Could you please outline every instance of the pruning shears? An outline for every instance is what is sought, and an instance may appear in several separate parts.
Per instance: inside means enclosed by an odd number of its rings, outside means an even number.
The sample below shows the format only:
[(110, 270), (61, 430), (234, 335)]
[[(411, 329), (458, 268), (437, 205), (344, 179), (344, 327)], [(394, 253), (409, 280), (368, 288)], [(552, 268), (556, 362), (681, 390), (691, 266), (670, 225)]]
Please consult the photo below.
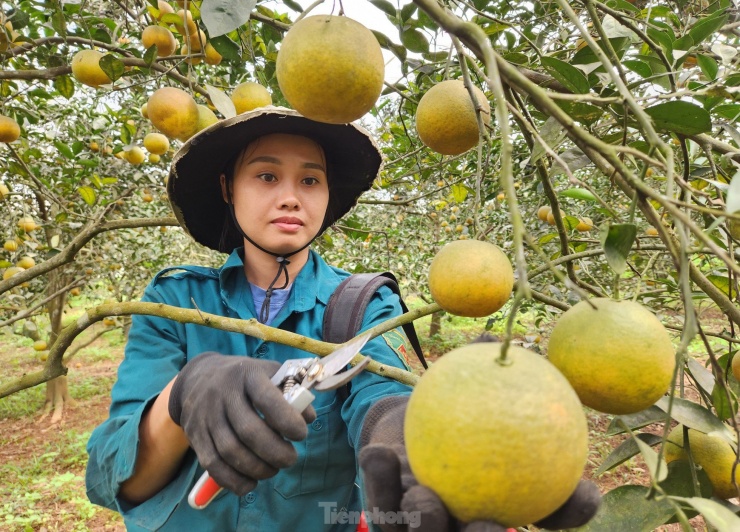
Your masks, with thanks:
[[(281, 388), (285, 399), (297, 412), (302, 412), (316, 399), (311, 389), (320, 392), (339, 388), (347, 383), (364, 369), (370, 363), (370, 358), (365, 356), (352, 368), (342, 371), (360, 351), (371, 337), (367, 334), (346, 343), (327, 356), (295, 359), (289, 360), (283, 363), (271, 380), (273, 384)], [(203, 509), (223, 490), (206, 471), (197, 482), (189, 494), (188, 504), (195, 509)]]

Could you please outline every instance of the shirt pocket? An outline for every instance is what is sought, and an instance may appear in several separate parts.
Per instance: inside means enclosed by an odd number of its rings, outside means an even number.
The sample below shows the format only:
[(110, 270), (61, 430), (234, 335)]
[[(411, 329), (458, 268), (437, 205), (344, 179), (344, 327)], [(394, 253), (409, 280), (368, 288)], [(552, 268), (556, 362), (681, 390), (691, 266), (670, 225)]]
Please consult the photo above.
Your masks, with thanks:
[(347, 429), (341, 414), (342, 400), (334, 393), (333, 398), (329, 404), (322, 406), (315, 406), (317, 417), (308, 427), (308, 436), (303, 442), (294, 442), (298, 455), (297, 463), (275, 476), (274, 488), (284, 499), (354, 483), (356, 474), (356, 467), (354, 451), (349, 444)]

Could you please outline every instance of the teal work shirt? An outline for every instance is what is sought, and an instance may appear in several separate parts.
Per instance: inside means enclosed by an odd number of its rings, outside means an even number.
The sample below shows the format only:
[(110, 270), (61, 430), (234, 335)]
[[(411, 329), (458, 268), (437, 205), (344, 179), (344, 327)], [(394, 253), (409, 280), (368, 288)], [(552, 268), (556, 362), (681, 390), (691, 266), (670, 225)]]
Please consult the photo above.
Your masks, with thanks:
[[(335, 525), (337, 511), (359, 512), (361, 508), (356, 454), (362, 422), (369, 407), (382, 396), (410, 394), (410, 387), (365, 371), (353, 379), (349, 395), (344, 401), (335, 390), (317, 393), (313, 404), (318, 417), (309, 425), (307, 439), (296, 443), (298, 463), (261, 482), (243, 498), (225, 490), (204, 510), (193, 510), (187, 503), (187, 495), (204, 470), (190, 449), (177, 476), (155, 496), (136, 507), (117, 497), (121, 484), (133, 475), (139, 441), (139, 425), (143, 414), (166, 385), (188, 361), (206, 351), (282, 361), (311, 355), (301, 350), (239, 334), (193, 324), (184, 324), (163, 318), (134, 315), (124, 358), (119, 368), (108, 419), (94, 430), (88, 443), (87, 490), (90, 501), (122, 513), (127, 530), (270, 531), (354, 530), (356, 525)], [(234, 318), (249, 319), (258, 316), (243, 269), (242, 250), (236, 250), (220, 269), (188, 266), (162, 270), (147, 287), (142, 300), (171, 305)], [(325, 308), (333, 291), (349, 273), (329, 266), (312, 250), (307, 263), (294, 280), (288, 299), (273, 321), (271, 326), (320, 339)], [(403, 347), (398, 347), (399, 329), (371, 340), (361, 351), (377, 362), (407, 369)], [(390, 289), (382, 286), (367, 308), (363, 330), (402, 313), (398, 298)]]

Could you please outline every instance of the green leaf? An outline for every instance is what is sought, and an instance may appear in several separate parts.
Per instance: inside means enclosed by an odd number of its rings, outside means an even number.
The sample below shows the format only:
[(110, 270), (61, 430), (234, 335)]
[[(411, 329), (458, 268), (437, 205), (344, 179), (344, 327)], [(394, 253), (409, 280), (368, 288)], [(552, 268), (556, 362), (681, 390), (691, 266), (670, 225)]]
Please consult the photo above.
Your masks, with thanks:
[[(714, 433), (720, 436), (730, 444), (735, 445), (734, 436), (728, 427), (705, 407), (684, 399), (678, 398), (674, 398), (670, 416), (681, 424), (707, 434)], [(669, 399), (667, 396), (662, 398), (655, 404), (665, 412), (668, 410)]]
[(62, 155), (68, 159), (74, 159), (74, 154), (70, 147), (66, 144), (61, 142), (62, 141), (55, 140), (54, 143), (55, 146)]
[[(570, 63), (572, 65), (582, 65), (595, 63), (599, 63), (600, 61), (590, 47), (584, 47), (576, 53)], [(609, 39), (609, 42), (619, 58), (621, 58), (625, 51), (627, 46), (630, 42), (630, 39), (626, 37), (617, 37)], [(605, 44), (603, 40), (599, 40), (595, 42), (603, 51), (605, 48)]]
[(96, 196), (95, 190), (91, 187), (87, 186), (84, 186), (77, 189), (78, 192), (82, 198), (87, 204), (92, 206), (95, 202)]
[(305, 10), (303, 8), (299, 3), (292, 0), (283, 0), (283, 3), (288, 7), (294, 11), (299, 12), (297, 13), (301, 13)]
[(621, 63), (632, 71), (644, 78), (650, 77), (653, 73), (650, 65), (645, 62), (637, 60), (626, 60)]
[(226, 35), (210, 38), (209, 41), (219, 54), (227, 61), (241, 61), (241, 54), (239, 46)]
[(714, 375), (692, 357), (689, 357), (687, 367), (690, 374), (696, 383), (702, 390), (707, 395), (711, 393), (715, 385), (715, 380)]
[(379, 9), (384, 12), (390, 17), (396, 17), (397, 13), (396, 9), (393, 4), (386, 0), (369, 0), (369, 2)]
[(589, 190), (580, 188), (573, 188), (558, 192), (558, 196), (566, 197), (579, 200), (595, 202), (598, 200)]
[(120, 130), (121, 141), (126, 145), (130, 144), (131, 142), (131, 134), (129, 130), (126, 126), (127, 125), (123, 125)]
[(600, 232), (600, 238), (607, 262), (614, 272), (620, 275), (626, 270), (627, 264), (627, 258), (636, 238), (637, 228), (635, 224), (608, 224), (603, 226)]
[(685, 498), (681, 497), (670, 497), (673, 499), (687, 504), (693, 507), (703, 515), (708, 524), (712, 525), (716, 530), (727, 531), (735, 531), (740, 530), (740, 517), (721, 504), (711, 499), (696, 497)]
[(541, 57), (541, 63), (549, 74), (572, 92), (580, 94), (587, 94), (590, 90), (589, 82), (583, 72), (568, 63), (552, 57)]
[(212, 103), (221, 114), (226, 118), (231, 118), (237, 115), (234, 103), (228, 95), (216, 87), (206, 84), (205, 87), (207, 90)]
[(451, 186), (450, 190), (454, 199), (458, 203), (462, 203), (466, 198), (469, 192), (468, 188), (465, 186), (460, 184), (456, 184)]
[(425, 35), (417, 29), (412, 28), (405, 31), (401, 32), (400, 36), (402, 44), (411, 52), (420, 53), (425, 53), (429, 51), (429, 44)]
[[(668, 464), (668, 477), (659, 484), (669, 495), (690, 497), (696, 495), (692, 475), (691, 467), (688, 460), (677, 460)], [(695, 472), (699, 483), (700, 496), (710, 498), (712, 493), (712, 485), (704, 469), (700, 468), (696, 468)]]
[(597, 121), (605, 113), (602, 109), (594, 105), (581, 102), (560, 100), (555, 102), (559, 107), (574, 119), (587, 125), (590, 125)]
[(663, 457), (661, 457), (645, 442), (638, 438), (634, 440), (639, 448), (644, 461), (648, 468), (650, 473), (650, 476), (659, 482), (663, 481), (667, 477), (668, 471), (667, 465)]
[[(712, 391), (712, 404), (720, 420), (726, 420), (733, 417), (737, 413), (738, 407), (737, 399), (732, 391), (720, 384), (717, 384)], [(729, 401), (727, 396), (729, 392)]]
[(640, 9), (632, 4), (625, 0), (608, 0), (604, 3), (608, 6), (614, 9), (625, 11), (629, 11), (639, 13)]
[(125, 70), (125, 65), (117, 56), (111, 53), (108, 53), (99, 60), (99, 65), (105, 74), (114, 82), (122, 76)]
[(671, 503), (666, 500), (646, 499), (649, 489), (643, 486), (625, 485), (610, 491), (603, 496), (601, 505), (597, 513), (592, 520), (577, 530), (581, 532), (628, 531), (645, 531), (654, 530), (672, 517), (675, 512)]
[(412, 1), (401, 8), (400, 15), (402, 21), (407, 21), (413, 14), (416, 11), (417, 7)]
[(703, 54), (697, 54), (697, 62), (703, 74), (711, 81), (715, 81), (718, 71), (718, 65), (714, 58), (710, 56)]
[(707, 279), (711, 281), (713, 285), (723, 292), (727, 296), (734, 300), (737, 294), (728, 277), (720, 275), (708, 274)]
[(76, 162), (81, 165), (85, 167), (90, 168), (96, 167), (98, 166), (98, 162), (94, 160), (86, 159), (78, 159)]
[(714, 16), (701, 19), (689, 30), (688, 35), (690, 35), (696, 45), (699, 44), (709, 37), (714, 34), (727, 22), (728, 16), (726, 15), (722, 15), (720, 16)]
[[(629, 438), (623, 442), (615, 449), (614, 449), (594, 473), (597, 476), (618, 466), (641, 452), (633, 438)], [(662, 441), (662, 437), (660, 436), (648, 433), (639, 433), (635, 436), (651, 447)]]
[(711, 131), (712, 126), (711, 122), (711, 118), (708, 112), (702, 108), (689, 102), (679, 101), (672, 101), (652, 106), (645, 109), (646, 113), (652, 118), (657, 128), (686, 135), (692, 135)]
[(59, 35), (63, 37), (67, 35), (66, 20), (64, 14), (61, 10), (55, 10), (51, 16), (51, 24), (53, 28)]
[(210, 37), (217, 37), (226, 34), (238, 28), (246, 23), (249, 19), (250, 15), (258, 0), (203, 0), (200, 7), (201, 17)]
[(149, 66), (154, 62), (157, 57), (158, 50), (156, 45), (151, 45), (146, 51), (143, 57), (144, 62)]
[(624, 416), (615, 416), (607, 428), (606, 433), (607, 436), (615, 436), (626, 431), (624, 427), (625, 425), (634, 430), (655, 423), (662, 423), (666, 418), (665, 412), (654, 405), (645, 410)]
[(726, 104), (718, 105), (712, 108), (712, 113), (733, 122), (740, 119), (740, 104), (733, 103), (731, 104)]
[(70, 76), (64, 75), (55, 78), (53, 83), (54, 87), (64, 98), (69, 99), (74, 95), (75, 89), (75, 85)]

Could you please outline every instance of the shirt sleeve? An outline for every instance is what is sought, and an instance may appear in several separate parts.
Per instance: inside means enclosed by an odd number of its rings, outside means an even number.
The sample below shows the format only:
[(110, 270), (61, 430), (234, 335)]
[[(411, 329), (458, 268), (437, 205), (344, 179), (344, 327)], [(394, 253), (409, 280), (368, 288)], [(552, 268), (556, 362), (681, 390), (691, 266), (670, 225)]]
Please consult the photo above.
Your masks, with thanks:
[[(350, 393), (342, 408), (342, 415), (347, 425), (350, 442), (355, 451), (359, 452), (360, 433), (365, 415), (370, 407), (381, 398), (394, 395), (410, 395), (412, 388), (395, 380), (365, 371), (351, 380)], [(370, 356), (375, 362), (409, 371), (406, 354), (409, 344), (403, 329), (399, 328), (372, 339), (362, 350), (363, 354)], [(362, 330), (366, 330), (387, 320), (402, 315), (399, 296), (387, 287), (380, 287), (366, 309)]]
[[(94, 430), (88, 442), (87, 449), (89, 456), (86, 474), (87, 495), (92, 502), (120, 512), (126, 519), (148, 529), (159, 528), (184, 498), (196, 471), (197, 463), (193, 451), (188, 453), (178, 475), (155, 496), (134, 507), (118, 497), (121, 484), (133, 475), (139, 444), (139, 425), (144, 414), (167, 384), (179, 371), (185, 363), (184, 329), (180, 323), (160, 317), (134, 315), (123, 359), (118, 369), (118, 377), (111, 394), (112, 400), (108, 419)], [(149, 284), (141, 301), (167, 303), (166, 299), (154, 284)]]

